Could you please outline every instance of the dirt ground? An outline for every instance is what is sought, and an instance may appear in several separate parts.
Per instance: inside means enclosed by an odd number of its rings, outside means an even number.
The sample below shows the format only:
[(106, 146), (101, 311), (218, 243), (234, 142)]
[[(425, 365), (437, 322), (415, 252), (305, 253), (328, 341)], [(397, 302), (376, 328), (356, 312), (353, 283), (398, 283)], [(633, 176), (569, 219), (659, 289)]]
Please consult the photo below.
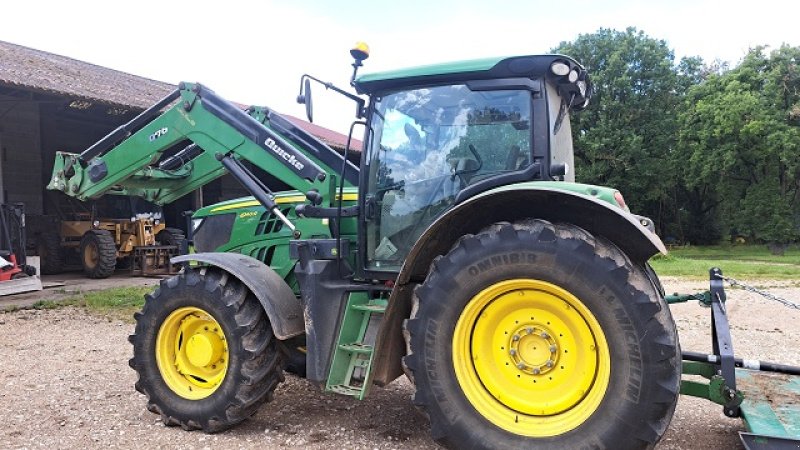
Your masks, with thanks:
[[(146, 411), (144, 397), (134, 391), (135, 374), (127, 365), (132, 349), (126, 338), (133, 330), (132, 324), (91, 315), (80, 309), (64, 308), (53, 310), (23, 310), (0, 313), (0, 415), (4, 422), (0, 430), (0, 449), (42, 448), (57, 449), (153, 448), (231, 449), (280, 448), (335, 449), (343, 448), (372, 449), (418, 449), (437, 448), (428, 436), (429, 426), (409, 402), (412, 386), (403, 378), (382, 389), (376, 388), (364, 402), (321, 393), (304, 380), (291, 376), (277, 389), (274, 401), (264, 406), (256, 416), (230, 431), (215, 436), (164, 427), (157, 416)], [(794, 364), (800, 363), (800, 313), (746, 292), (730, 290), (728, 307), (737, 354), (744, 357)], [(682, 397), (669, 430), (657, 449), (742, 449), (736, 432), (743, 429), (741, 420), (725, 418), (720, 407), (699, 399)], [(709, 311), (694, 304), (673, 306), (684, 350), (710, 351)], [(758, 285), (786, 298), (800, 301), (800, 288), (797, 283), (761, 281)], [(667, 291), (693, 292), (705, 289), (707, 283), (664, 279)]]

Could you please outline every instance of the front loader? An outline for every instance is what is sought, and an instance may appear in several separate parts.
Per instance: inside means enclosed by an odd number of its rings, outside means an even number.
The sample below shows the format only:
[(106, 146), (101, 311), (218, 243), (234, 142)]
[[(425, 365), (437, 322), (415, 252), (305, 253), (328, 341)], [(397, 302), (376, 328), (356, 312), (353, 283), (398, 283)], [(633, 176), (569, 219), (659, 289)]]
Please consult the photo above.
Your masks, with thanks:
[[(365, 130), (360, 168), (341, 155), (266, 107), (249, 107), (245, 112), (200, 84), (181, 83), (175, 92), (79, 155), (59, 153), (49, 187), (84, 200), (108, 194), (137, 195), (159, 204), (170, 202), (228, 172), (253, 196), (206, 207), (193, 215), (191, 237), (198, 253), (172, 259), (186, 265), (179, 275), (163, 281), (137, 315), (131, 364), (140, 377), (135, 385), (166, 424), (218, 433), (246, 419), (271, 398), (294, 347), (305, 348), (305, 376), (324, 391), (364, 399), (373, 385), (384, 386), (404, 374), (415, 384), (414, 403), (430, 417), (432, 438), (450, 448), (653, 448), (668, 427), (681, 387), (682, 358), (676, 330), (658, 278), (646, 262), (652, 255), (666, 252), (649, 219), (631, 214), (618, 190), (575, 183), (569, 114), (587, 107), (593, 90), (585, 68), (563, 55), (533, 55), (442, 64), (355, 77), (368, 51), (362, 44), (354, 49), (353, 93), (323, 82), (324, 86), (355, 101), (357, 122)], [(272, 193), (256, 174), (257, 167), (292, 187), (292, 191)], [(321, 81), (304, 74), (299, 97), (311, 118), (311, 83)]]

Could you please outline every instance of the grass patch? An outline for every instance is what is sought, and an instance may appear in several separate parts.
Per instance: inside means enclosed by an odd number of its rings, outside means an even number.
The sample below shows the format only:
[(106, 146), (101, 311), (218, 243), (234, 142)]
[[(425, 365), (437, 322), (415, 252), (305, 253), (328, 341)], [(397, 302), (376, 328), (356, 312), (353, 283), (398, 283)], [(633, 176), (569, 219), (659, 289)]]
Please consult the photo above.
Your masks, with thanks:
[(783, 256), (772, 255), (766, 246), (743, 246), (719, 245), (713, 246), (677, 248), (670, 251), (668, 256), (657, 256), (651, 259), (651, 264), (659, 276), (685, 277), (695, 279), (707, 279), (710, 267), (720, 267), (725, 275), (742, 279), (763, 279), (800, 280), (800, 249), (793, 247), (787, 250)]
[(139, 286), (135, 287), (121, 287), (83, 293), (60, 301), (47, 300), (39, 301), (32, 306), (36, 309), (52, 309), (67, 306), (77, 306), (86, 307), (89, 311), (116, 318), (131, 319), (134, 312), (140, 310), (144, 303), (144, 295), (152, 292), (154, 288), (149, 286)]

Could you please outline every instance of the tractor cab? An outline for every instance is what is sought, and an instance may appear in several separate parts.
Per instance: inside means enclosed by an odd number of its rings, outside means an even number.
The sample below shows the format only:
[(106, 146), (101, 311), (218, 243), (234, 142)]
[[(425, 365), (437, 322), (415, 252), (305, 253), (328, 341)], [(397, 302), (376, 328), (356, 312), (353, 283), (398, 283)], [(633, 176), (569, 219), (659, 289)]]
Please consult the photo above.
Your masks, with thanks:
[(430, 66), (363, 76), (354, 82), (357, 90), (371, 98), (367, 111), (368, 126), (362, 163), (362, 212), (364, 261), (367, 271), (396, 273), (424, 230), (443, 213), (464, 200), (492, 188), (515, 183), (540, 180), (574, 181), (573, 158), (569, 111), (585, 107), (591, 95), (591, 87), (585, 69), (572, 59), (557, 54), (471, 61), (455, 64)]

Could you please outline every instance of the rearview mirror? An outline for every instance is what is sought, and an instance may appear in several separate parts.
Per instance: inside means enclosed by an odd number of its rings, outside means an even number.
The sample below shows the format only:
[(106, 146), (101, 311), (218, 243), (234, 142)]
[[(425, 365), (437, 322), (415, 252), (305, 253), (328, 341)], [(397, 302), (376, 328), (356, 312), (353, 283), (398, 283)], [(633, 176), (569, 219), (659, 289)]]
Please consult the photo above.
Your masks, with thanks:
[(313, 122), (313, 112), (312, 95), (310, 82), (310, 78), (305, 78), (303, 83), (303, 87), (301, 92), (297, 98), (297, 102), (305, 105), (306, 115), (309, 122)]

